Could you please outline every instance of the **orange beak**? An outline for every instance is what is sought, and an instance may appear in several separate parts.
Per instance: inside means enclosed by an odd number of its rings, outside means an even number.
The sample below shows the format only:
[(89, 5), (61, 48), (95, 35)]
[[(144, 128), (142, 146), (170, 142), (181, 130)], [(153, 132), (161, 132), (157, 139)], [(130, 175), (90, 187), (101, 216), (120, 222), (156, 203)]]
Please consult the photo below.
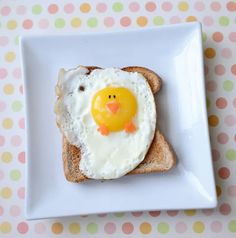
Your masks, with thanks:
[(118, 102), (114, 101), (110, 102), (109, 101), (106, 105), (107, 109), (114, 114), (120, 109), (120, 106)]

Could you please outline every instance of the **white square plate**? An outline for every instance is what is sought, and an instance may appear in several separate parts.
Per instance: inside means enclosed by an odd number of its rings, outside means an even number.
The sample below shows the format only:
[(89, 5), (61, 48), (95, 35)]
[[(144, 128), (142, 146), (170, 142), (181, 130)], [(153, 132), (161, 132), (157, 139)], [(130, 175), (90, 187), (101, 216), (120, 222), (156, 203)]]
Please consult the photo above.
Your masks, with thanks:
[[(27, 157), (26, 214), (27, 218), (31, 219), (111, 212), (147, 210), (176, 209), (209, 208), (216, 207), (216, 196), (209, 140), (205, 99), (201, 31), (201, 26), (197, 23), (191, 23), (148, 29), (127, 31), (112, 33), (86, 34), (67, 36), (39, 36), (23, 37), (21, 41), (22, 63), (25, 84), (27, 111)], [(165, 174), (155, 174), (128, 176), (116, 180), (103, 182), (97, 181), (91, 181), (80, 184), (74, 184), (66, 181), (63, 171), (63, 166), (61, 156), (61, 136), (55, 122), (55, 116), (53, 110), (55, 99), (54, 87), (57, 81), (58, 70), (62, 67), (69, 69), (80, 65), (88, 65), (104, 67), (120, 67), (136, 65), (148, 67), (158, 73), (163, 78), (163, 87), (157, 97), (158, 109), (158, 122), (159, 126), (172, 145), (178, 157), (177, 167)]]

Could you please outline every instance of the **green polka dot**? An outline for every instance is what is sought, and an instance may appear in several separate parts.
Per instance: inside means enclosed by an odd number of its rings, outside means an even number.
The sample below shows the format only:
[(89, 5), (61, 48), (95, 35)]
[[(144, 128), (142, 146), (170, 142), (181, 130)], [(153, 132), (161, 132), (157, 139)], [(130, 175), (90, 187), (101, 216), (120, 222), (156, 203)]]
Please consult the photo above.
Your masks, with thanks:
[(21, 174), (19, 170), (12, 170), (10, 173), (10, 178), (14, 181), (16, 181), (20, 179), (21, 178)]
[(230, 80), (226, 80), (225, 82), (224, 80), (223, 87), (226, 91), (232, 91), (234, 86), (233, 82)]
[(75, 234), (81, 233), (80, 232), (80, 224), (76, 223), (72, 223), (69, 225), (69, 229), (70, 233)]
[(94, 223), (89, 223), (87, 226), (87, 232), (90, 234), (96, 234), (98, 230), (98, 225)]
[(32, 8), (32, 13), (36, 15), (39, 15), (42, 11), (42, 7), (39, 5), (34, 5)]
[(55, 27), (58, 28), (63, 28), (65, 25), (65, 20), (61, 18), (59, 18), (55, 20)]
[(219, 24), (222, 26), (228, 26), (229, 24), (229, 18), (225, 16), (221, 16), (219, 19)]
[(97, 18), (93, 17), (91, 18), (89, 18), (87, 22), (88, 26), (94, 28), (92, 27), (96, 27), (98, 24)]
[(121, 12), (123, 10), (123, 6), (122, 3), (118, 2), (114, 3), (112, 7), (113, 11), (117, 12)]
[(21, 101), (14, 101), (11, 106), (11, 107), (14, 112), (18, 112), (21, 111), (21, 110), (23, 106)]
[(226, 157), (227, 159), (232, 161), (235, 160), (236, 160), (236, 150), (231, 149), (226, 152)]
[(228, 227), (229, 231), (234, 232), (236, 232), (236, 220), (231, 220), (228, 225)]
[(207, 108), (209, 108), (211, 104), (211, 101), (207, 98), (206, 97), (206, 102)]
[(119, 218), (123, 217), (125, 214), (126, 213), (115, 213), (114, 215)]
[(153, 23), (156, 25), (163, 25), (164, 23), (164, 18), (160, 16), (157, 16), (153, 18)]
[(160, 233), (165, 234), (169, 232), (169, 225), (168, 224), (164, 222), (160, 222), (157, 227), (157, 229)]
[(203, 42), (206, 42), (207, 40), (207, 34), (204, 32), (202, 32), (202, 38)]
[(15, 39), (15, 44), (18, 45), (19, 45), (19, 36), (16, 36)]

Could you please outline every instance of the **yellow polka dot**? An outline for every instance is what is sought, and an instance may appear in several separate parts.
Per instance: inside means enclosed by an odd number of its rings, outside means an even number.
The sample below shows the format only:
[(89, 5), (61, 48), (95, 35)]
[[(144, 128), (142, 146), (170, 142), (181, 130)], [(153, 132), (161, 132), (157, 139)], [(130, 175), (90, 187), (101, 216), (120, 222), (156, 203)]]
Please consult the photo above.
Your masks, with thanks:
[(11, 62), (14, 61), (16, 56), (14, 52), (7, 52), (5, 55), (5, 59), (7, 62)]
[(197, 21), (197, 18), (194, 16), (188, 16), (186, 19), (187, 22), (192, 22)]
[(80, 8), (81, 12), (86, 13), (90, 11), (91, 7), (88, 3), (84, 3), (80, 5)]
[(17, 22), (14, 20), (9, 20), (7, 23), (7, 28), (11, 30), (14, 30), (17, 26)]
[(2, 123), (3, 128), (7, 129), (11, 129), (13, 125), (13, 123), (12, 119), (9, 118), (5, 118)]
[(3, 88), (4, 93), (8, 95), (13, 94), (14, 90), (14, 89), (13, 85), (9, 84), (6, 84)]
[(11, 229), (11, 224), (9, 222), (5, 221), (0, 224), (0, 229), (1, 233), (7, 234), (5, 233), (10, 233), (12, 228)]
[(1, 158), (4, 163), (10, 163), (12, 160), (12, 154), (9, 152), (3, 152), (1, 156)]
[(11, 197), (12, 193), (11, 189), (8, 187), (4, 187), (3, 189), (2, 187), (1, 193), (0, 193), (3, 198), (7, 199)]
[(180, 2), (178, 5), (179, 10), (182, 11), (187, 11), (189, 8), (189, 6), (187, 2)]
[(142, 16), (141, 16), (137, 18), (137, 24), (142, 27), (146, 26), (148, 22), (148, 19), (146, 17)]
[(51, 228), (53, 233), (56, 234), (61, 234), (63, 231), (63, 225), (60, 223), (53, 223)]
[(196, 214), (196, 210), (192, 209), (193, 210), (185, 210), (184, 213), (188, 216), (194, 216)]
[(140, 232), (144, 234), (149, 234), (151, 232), (152, 228), (150, 223), (144, 222), (140, 225)]
[(193, 228), (194, 232), (198, 233), (202, 233), (205, 229), (205, 225), (202, 223), (204, 222), (198, 221), (193, 224)]
[(75, 28), (77, 28), (81, 26), (81, 22), (80, 18), (73, 18), (71, 21), (71, 26)]
[(78, 234), (80, 231), (80, 224), (76, 223), (72, 223), (69, 225), (69, 229), (70, 233), (74, 234)]

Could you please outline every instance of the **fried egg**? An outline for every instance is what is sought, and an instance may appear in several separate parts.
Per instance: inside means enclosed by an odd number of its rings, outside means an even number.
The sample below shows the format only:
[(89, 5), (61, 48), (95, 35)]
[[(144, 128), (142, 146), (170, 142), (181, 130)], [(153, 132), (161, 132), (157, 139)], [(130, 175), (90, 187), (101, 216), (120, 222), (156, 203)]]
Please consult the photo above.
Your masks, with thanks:
[(154, 97), (150, 88), (146, 80), (141, 74), (134, 72), (127, 72), (117, 68), (95, 69), (90, 74), (87, 68), (81, 66), (74, 69), (68, 70), (60, 69), (59, 78), (56, 90), (58, 97), (55, 107), (57, 118), (57, 122), (63, 134), (67, 139), (69, 143), (81, 149), (81, 158), (79, 168), (86, 177), (94, 179), (113, 179), (118, 178), (128, 173), (144, 160), (146, 154), (153, 139), (156, 125), (156, 113)]

